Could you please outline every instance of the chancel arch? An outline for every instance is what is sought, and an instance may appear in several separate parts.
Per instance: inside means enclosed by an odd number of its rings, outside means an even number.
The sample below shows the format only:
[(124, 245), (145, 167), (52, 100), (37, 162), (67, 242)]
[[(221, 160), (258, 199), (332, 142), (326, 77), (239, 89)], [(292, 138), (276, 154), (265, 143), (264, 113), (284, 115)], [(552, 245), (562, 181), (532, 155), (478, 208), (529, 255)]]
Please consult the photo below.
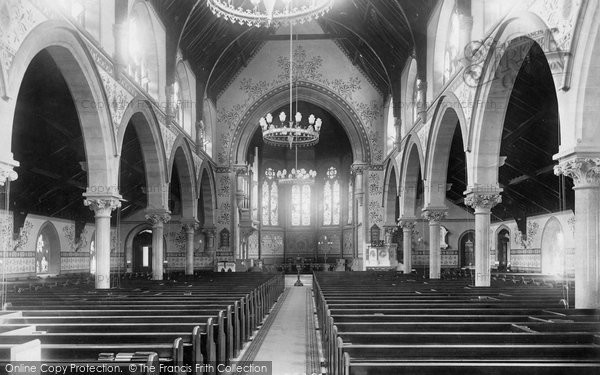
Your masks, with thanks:
[[(366, 132), (358, 116), (351, 106), (338, 95), (324, 87), (311, 83), (299, 81), (294, 89), (294, 99), (325, 108), (333, 115), (342, 126), (349, 139), (352, 149), (353, 161), (369, 163), (371, 159), (371, 153)], [(246, 112), (238, 124), (232, 142), (230, 160), (232, 164), (242, 164), (246, 163), (246, 157), (253, 134), (258, 129), (259, 119), (276, 108), (283, 107), (289, 104), (289, 86), (281, 86), (264, 95), (253, 104)]]

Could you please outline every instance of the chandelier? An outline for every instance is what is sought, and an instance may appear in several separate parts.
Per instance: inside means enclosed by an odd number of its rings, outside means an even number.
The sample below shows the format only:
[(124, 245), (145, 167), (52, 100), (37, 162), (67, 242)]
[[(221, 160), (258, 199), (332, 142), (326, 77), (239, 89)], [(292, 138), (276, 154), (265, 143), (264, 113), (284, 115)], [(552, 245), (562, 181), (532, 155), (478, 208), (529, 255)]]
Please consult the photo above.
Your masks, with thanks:
[(286, 169), (276, 172), (277, 179), (280, 184), (314, 184), (315, 178), (317, 174), (316, 171), (312, 170), (307, 171), (303, 168), (301, 169), (293, 168), (288, 175)]
[[(289, 73), (289, 113), (290, 115), (289, 122), (286, 122), (287, 115), (284, 111), (279, 114), (279, 124), (274, 123), (272, 114), (268, 113), (265, 117), (260, 118), (259, 125), (262, 129), (263, 140), (269, 145), (286, 147), (289, 146), (290, 150), (294, 146), (306, 147), (313, 146), (318, 143), (320, 131), (322, 124), (321, 118), (316, 118), (312, 113), (308, 118), (308, 124), (302, 124), (302, 115), (298, 110), (292, 119), (293, 91), (293, 40), (292, 25), (290, 22), (290, 40)], [(296, 109), (298, 109), (298, 105), (297, 101), (298, 95), (296, 95)]]
[(208, 6), (215, 15), (231, 22), (253, 27), (272, 26), (278, 27), (282, 24), (296, 24), (314, 20), (325, 14), (332, 8), (333, 0), (207, 0)]

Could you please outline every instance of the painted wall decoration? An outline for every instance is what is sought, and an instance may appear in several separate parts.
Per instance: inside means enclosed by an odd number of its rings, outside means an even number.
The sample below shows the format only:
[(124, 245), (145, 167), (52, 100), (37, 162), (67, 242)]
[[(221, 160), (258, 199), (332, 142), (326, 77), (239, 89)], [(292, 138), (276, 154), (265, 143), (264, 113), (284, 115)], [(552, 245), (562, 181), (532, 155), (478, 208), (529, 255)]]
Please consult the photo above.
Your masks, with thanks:
[[(293, 75), (295, 80), (320, 85), (338, 94), (358, 116), (369, 139), (372, 159), (380, 163), (383, 157), (383, 97), (358, 68), (349, 63), (348, 59), (333, 41), (300, 41), (295, 45), (293, 63)], [(260, 98), (269, 91), (288, 84), (289, 60), (286, 43), (268, 42), (255, 56), (245, 69), (221, 92), (217, 102), (218, 143), (217, 162), (221, 164), (228, 164), (231, 147), (231, 135), (235, 132), (244, 113)], [(340, 61), (348, 61), (348, 64), (341, 64)]]
[(86, 227), (83, 229), (78, 239), (75, 238), (75, 225), (73, 224), (63, 226), (62, 231), (64, 236), (67, 240), (67, 243), (71, 251), (78, 251), (82, 249), (86, 249), (88, 246), (88, 241), (87, 239), (88, 235)]
[(375, 224), (382, 228), (384, 223), (383, 200), (384, 172), (379, 170), (375, 171), (371, 170), (368, 173), (368, 188), (369, 192), (368, 197), (368, 213), (369, 227)]
[(353, 235), (353, 231), (354, 230), (350, 229), (348, 230), (344, 230), (343, 235), (343, 256), (346, 257), (352, 257), (354, 254)]
[(258, 244), (258, 232), (254, 231), (248, 238), (248, 258), (254, 258), (254, 259), (258, 258), (259, 247)]
[(272, 257), (283, 256), (283, 247), (284, 249), (283, 240), (283, 234), (278, 232), (271, 232), (273, 233), (266, 232), (261, 235), (261, 241), (262, 257)]

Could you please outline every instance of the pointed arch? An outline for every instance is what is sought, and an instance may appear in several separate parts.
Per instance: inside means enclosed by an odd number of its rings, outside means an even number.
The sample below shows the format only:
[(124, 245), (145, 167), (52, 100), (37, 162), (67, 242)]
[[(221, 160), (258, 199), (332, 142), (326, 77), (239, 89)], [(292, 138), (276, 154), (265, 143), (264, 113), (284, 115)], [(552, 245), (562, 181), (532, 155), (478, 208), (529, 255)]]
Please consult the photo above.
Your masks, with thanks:
[(194, 180), (195, 173), (192, 152), (189, 144), (183, 135), (179, 135), (174, 143), (169, 161), (169, 183), (172, 183), (172, 175), (173, 167), (176, 166), (179, 176), (181, 192), (182, 218), (191, 219), (196, 218), (197, 210), (197, 204), (196, 183)]
[(385, 223), (389, 225), (395, 224), (397, 219), (396, 214), (396, 204), (398, 196), (399, 186), (398, 174), (396, 170), (395, 164), (389, 159), (387, 166), (385, 174), (384, 190), (382, 206), (384, 207), (385, 219)]
[[(27, 36), (16, 53), (8, 75), (7, 94), (8, 98), (17, 98), (25, 73), (31, 62), (40, 51), (46, 50), (56, 62), (73, 97), (81, 128), (84, 142), (88, 169), (88, 192), (93, 193), (101, 192), (117, 195), (117, 176), (113, 168), (117, 151), (112, 121), (105, 92), (99, 74), (85, 45), (77, 34), (63, 21), (51, 20), (36, 26)], [(12, 127), (3, 131), (3, 139), (0, 143), (1, 148), (9, 150), (12, 137)], [(6, 113), (10, 123), (14, 122), (16, 100), (11, 100)]]
[(463, 145), (466, 144), (466, 122), (463, 111), (458, 98), (454, 94), (450, 93), (443, 96), (436, 106), (432, 120), (432, 125), (428, 139), (424, 178), (429, 183), (425, 191), (425, 203), (427, 206), (440, 207), (445, 205), (447, 177), (447, 172), (453, 136), (457, 126), (459, 127), (463, 141)]
[(217, 207), (216, 192), (216, 185), (214, 179), (214, 174), (211, 166), (208, 162), (204, 162), (202, 166), (198, 183), (199, 200), (198, 205), (198, 210), (202, 209), (202, 217), (198, 211), (198, 218), (200, 222), (200, 225), (206, 228), (215, 226), (215, 211)]
[(469, 173), (469, 185), (498, 186), (498, 174), (501, 139), (507, 107), (513, 90), (516, 76), (524, 60), (532, 46), (538, 43), (528, 36), (534, 35), (540, 30), (548, 30), (547, 26), (538, 16), (525, 11), (520, 17), (507, 20), (498, 29), (484, 62), (484, 68), (475, 95), (471, 130), (466, 147), (472, 150), (472, 163)]
[(124, 137), (128, 126), (131, 124), (134, 128), (140, 144), (144, 160), (146, 177), (146, 188), (148, 199), (147, 206), (151, 209), (162, 209), (168, 207), (166, 189), (166, 185), (168, 180), (167, 173), (167, 161), (164, 155), (164, 147), (161, 137), (160, 126), (155, 114), (150, 104), (145, 98), (139, 97), (135, 97), (128, 105), (123, 116), (117, 137), (119, 158), (121, 157)]
[(400, 205), (400, 217), (407, 218), (413, 218), (417, 217), (416, 207), (417, 201), (417, 191), (419, 180), (419, 175), (424, 176), (422, 168), (423, 164), (423, 156), (419, 141), (416, 135), (411, 135), (406, 145), (403, 157), (401, 186)]
[[(51, 221), (45, 221), (40, 227), (36, 237), (36, 273), (56, 274), (60, 274), (61, 270), (61, 258), (60, 254), (61, 248), (60, 238), (55, 226)], [(40, 246), (40, 238), (41, 236), (44, 242), (43, 250)], [(46, 268), (40, 270), (40, 266), (46, 262)]]

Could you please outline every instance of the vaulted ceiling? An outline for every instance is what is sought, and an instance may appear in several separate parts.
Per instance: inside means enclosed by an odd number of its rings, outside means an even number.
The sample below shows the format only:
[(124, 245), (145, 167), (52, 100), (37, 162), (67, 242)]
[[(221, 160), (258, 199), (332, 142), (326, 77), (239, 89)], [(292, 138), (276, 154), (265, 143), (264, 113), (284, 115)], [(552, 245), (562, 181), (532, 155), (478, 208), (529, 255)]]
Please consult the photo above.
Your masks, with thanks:
[[(409, 56), (414, 53), (415, 45), (424, 46), (426, 23), (437, 0), (336, 0), (332, 10), (317, 21), (325, 34), (299, 36), (300, 39), (328, 39), (336, 41), (355, 65), (361, 69), (375, 84), (382, 93), (386, 94), (392, 92), (391, 82), (399, 81), (400, 71)], [(169, 44), (182, 50), (183, 57), (189, 61), (200, 81), (206, 82), (209, 77), (208, 90), (209, 97), (215, 97), (262, 46), (266, 41), (281, 39), (282, 35), (275, 35), (275, 28), (252, 28), (231, 23), (215, 16), (208, 7), (205, 0), (150, 0), (166, 27), (170, 38)]]

